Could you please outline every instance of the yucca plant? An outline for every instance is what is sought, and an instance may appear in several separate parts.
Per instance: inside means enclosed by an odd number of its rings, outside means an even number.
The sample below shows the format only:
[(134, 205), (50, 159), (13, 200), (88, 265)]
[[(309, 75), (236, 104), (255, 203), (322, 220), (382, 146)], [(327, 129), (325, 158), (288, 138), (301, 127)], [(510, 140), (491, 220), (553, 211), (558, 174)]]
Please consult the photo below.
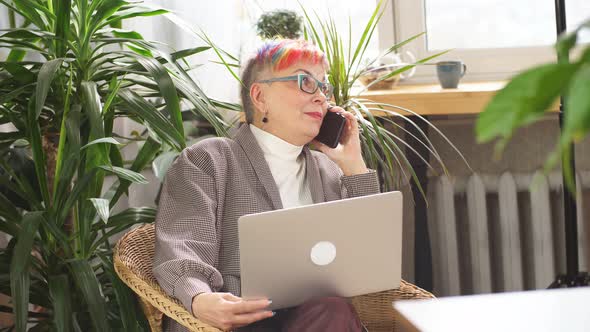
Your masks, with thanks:
[[(443, 161), (427, 136), (408, 115), (414, 115), (442, 136), (464, 160), (463, 156), (447, 138), (434, 126), (423, 117), (408, 109), (394, 105), (375, 102), (357, 93), (353, 95), (353, 86), (361, 76), (367, 74), (375, 63), (383, 57), (395, 52), (408, 43), (425, 34), (421, 33), (390, 47), (377, 57), (366, 60), (365, 54), (378, 24), (384, 13), (387, 4), (387, 0), (379, 0), (367, 23), (360, 38), (356, 43), (352, 44), (351, 23), (349, 19), (347, 44), (343, 43), (342, 33), (338, 30), (332, 17), (322, 18), (315, 12), (313, 19), (305, 8), (301, 6), (306, 22), (304, 29), (304, 37), (312, 41), (326, 53), (329, 66), (329, 79), (334, 87), (334, 102), (356, 116), (362, 131), (361, 140), (363, 156), (369, 167), (380, 170), (385, 191), (395, 189), (412, 178), (424, 198), (425, 194), (411, 165), (404, 152), (416, 154), (427, 166), (434, 170), (433, 166), (418, 153), (414, 147), (407, 143), (400, 133), (404, 133), (413, 138), (429, 152), (433, 159), (446, 174), (447, 170)], [(372, 84), (388, 79), (425, 63), (447, 52), (447, 50), (412, 63), (403, 64), (399, 67), (377, 78)], [(411, 134), (403, 124), (415, 127), (421, 134), (419, 138)]]
[(496, 155), (499, 156), (506, 145), (510, 140), (515, 131), (522, 127), (529, 125), (540, 119), (561, 94), (566, 97), (565, 112), (565, 119), (561, 133), (553, 153), (548, 157), (545, 166), (546, 172), (554, 168), (561, 159), (564, 163), (564, 173), (567, 187), (572, 190), (574, 186), (574, 177), (570, 166), (571, 144), (578, 142), (586, 136), (590, 130), (590, 45), (586, 45), (581, 51), (581, 55), (570, 62), (565, 60), (569, 58), (569, 53), (577, 44), (581, 46), (578, 39), (583, 30), (590, 30), (590, 18), (572, 32), (560, 36), (554, 45), (560, 61), (539, 65), (526, 70), (512, 78), (507, 84), (488, 104), (483, 113), (479, 116), (476, 127), (477, 140), (482, 143), (499, 138), (496, 147)]
[[(203, 47), (168, 53), (165, 49), (143, 39), (138, 32), (121, 29), (123, 19), (167, 14), (167, 10), (144, 7), (141, 3), (115, 0), (0, 0), (10, 13), (12, 28), (0, 32), (0, 47), (9, 50), (8, 58), (0, 60), (0, 124), (11, 124), (15, 129), (0, 135), (0, 230), (13, 237), (8, 247), (0, 251), (0, 292), (11, 296), (13, 308), (1, 307), (0, 311), (14, 311), (16, 331), (23, 331), (32, 326), (34, 331), (105, 331), (116, 330), (133, 331), (148, 328), (131, 292), (117, 277), (113, 269), (110, 237), (134, 224), (154, 221), (155, 208), (134, 207), (113, 215), (112, 208), (133, 183), (146, 183), (140, 171), (151, 164), (160, 151), (180, 151), (186, 145), (183, 127), (183, 109), (204, 117), (215, 129), (217, 135), (225, 135), (226, 126), (216, 111), (216, 105), (228, 106), (208, 98), (188, 74), (188, 65), (182, 59), (208, 49)], [(123, 117), (146, 126), (146, 132), (131, 138), (113, 134), (114, 120)], [(128, 162), (123, 160), (119, 147), (136, 140), (142, 141), (137, 155)], [(103, 188), (107, 174), (119, 179), (110, 188)], [(29, 303), (41, 309), (29, 313)]]

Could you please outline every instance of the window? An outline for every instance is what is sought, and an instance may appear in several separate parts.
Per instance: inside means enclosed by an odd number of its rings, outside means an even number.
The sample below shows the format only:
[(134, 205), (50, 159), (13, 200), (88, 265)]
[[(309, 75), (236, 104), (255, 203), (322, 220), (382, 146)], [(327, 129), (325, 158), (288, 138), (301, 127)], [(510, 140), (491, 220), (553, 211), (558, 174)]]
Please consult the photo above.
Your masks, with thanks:
[[(402, 40), (422, 31), (427, 31), (427, 37), (411, 45), (407, 49), (415, 53), (419, 59), (446, 49), (453, 49), (447, 54), (443, 55), (440, 59), (461, 59), (468, 65), (468, 74), (465, 80), (505, 79), (523, 69), (539, 63), (551, 61), (555, 56), (552, 46), (556, 38), (556, 30), (554, 1), (546, 0), (522, 0), (518, 1), (506, 0), (419, 0), (413, 1), (397, 0), (394, 5), (396, 39)], [(566, 0), (566, 20), (570, 31), (590, 16), (590, 2), (586, 0)], [(421, 66), (416, 72), (414, 81), (434, 81), (434, 68), (430, 66)], [(590, 41), (590, 38), (587, 33), (582, 39), (583, 43)]]

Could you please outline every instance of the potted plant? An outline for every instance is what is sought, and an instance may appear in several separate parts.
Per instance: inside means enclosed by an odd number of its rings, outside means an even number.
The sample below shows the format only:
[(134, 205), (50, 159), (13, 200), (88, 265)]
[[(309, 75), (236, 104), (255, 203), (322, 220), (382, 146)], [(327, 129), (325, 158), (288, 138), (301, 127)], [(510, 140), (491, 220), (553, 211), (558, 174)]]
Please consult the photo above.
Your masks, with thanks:
[(278, 37), (296, 39), (301, 36), (302, 26), (302, 19), (296, 12), (288, 10), (277, 10), (270, 12), (266, 12), (261, 15), (256, 24), (257, 32), (258, 36), (264, 39), (270, 39)]
[[(188, 74), (184, 58), (209, 49), (202, 47), (169, 53), (142, 38), (139, 33), (120, 28), (124, 19), (167, 14), (166, 10), (145, 7), (139, 2), (72, 0), (52, 1), (0, 0), (11, 13), (12, 28), (0, 32), (0, 47), (10, 51), (6, 59), (0, 59), (0, 124), (11, 124), (14, 130), (0, 134), (0, 230), (13, 237), (7, 248), (0, 250), (0, 291), (12, 298), (12, 308), (0, 307), (2, 311), (14, 311), (16, 331), (24, 331), (30, 323), (35, 330), (81, 331), (148, 330), (147, 325), (131, 291), (120, 281), (113, 270), (110, 237), (138, 223), (153, 222), (156, 209), (149, 207), (133, 207), (114, 214), (112, 208), (132, 184), (147, 182), (141, 172), (162, 150), (179, 151), (186, 146), (181, 105), (189, 105), (187, 110), (205, 118), (219, 135), (224, 135), (226, 127), (215, 108), (222, 103), (208, 98)], [(146, 131), (134, 138), (119, 136), (113, 132), (114, 120), (123, 117), (146, 126)], [(141, 140), (141, 147), (132, 161), (124, 161), (119, 148), (132, 140)], [(119, 179), (110, 188), (103, 188), (107, 174)], [(29, 313), (29, 303), (41, 309)], [(19, 20), (25, 23), (16, 27)]]

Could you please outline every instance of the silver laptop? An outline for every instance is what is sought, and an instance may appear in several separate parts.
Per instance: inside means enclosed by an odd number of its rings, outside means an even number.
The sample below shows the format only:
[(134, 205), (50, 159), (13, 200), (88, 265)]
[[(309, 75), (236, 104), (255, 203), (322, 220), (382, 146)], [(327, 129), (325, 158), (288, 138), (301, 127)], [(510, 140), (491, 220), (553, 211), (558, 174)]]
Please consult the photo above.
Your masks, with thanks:
[(239, 235), (242, 297), (246, 299), (268, 298), (273, 301), (270, 310), (296, 306), (314, 297), (336, 296), (347, 297), (393, 289), (399, 287), (401, 278), (402, 216), (402, 192), (389, 192), (379, 194), (242, 216), (238, 221)]

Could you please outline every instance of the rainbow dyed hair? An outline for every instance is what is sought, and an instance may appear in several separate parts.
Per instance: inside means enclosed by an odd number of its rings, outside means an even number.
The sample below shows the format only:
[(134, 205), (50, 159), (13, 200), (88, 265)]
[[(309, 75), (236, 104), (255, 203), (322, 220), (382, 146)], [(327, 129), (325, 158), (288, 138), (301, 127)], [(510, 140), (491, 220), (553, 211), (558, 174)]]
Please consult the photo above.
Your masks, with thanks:
[(253, 123), (255, 110), (250, 97), (250, 89), (252, 85), (258, 78), (260, 73), (268, 69), (272, 71), (279, 71), (288, 68), (301, 61), (307, 62), (313, 65), (322, 63), (327, 67), (327, 59), (324, 53), (317, 46), (310, 42), (304, 40), (282, 39), (276, 39), (265, 42), (251, 58), (245, 62), (242, 74), (242, 83), (240, 95), (247, 123)]
[(300, 39), (295, 40), (291, 39), (276, 39), (265, 42), (262, 47), (259, 48), (255, 58), (258, 64), (267, 65), (274, 71), (279, 71), (288, 68), (298, 62), (305, 61), (313, 64), (326, 63), (327, 60), (323, 51), (322, 51), (315, 45), (308, 41)]

